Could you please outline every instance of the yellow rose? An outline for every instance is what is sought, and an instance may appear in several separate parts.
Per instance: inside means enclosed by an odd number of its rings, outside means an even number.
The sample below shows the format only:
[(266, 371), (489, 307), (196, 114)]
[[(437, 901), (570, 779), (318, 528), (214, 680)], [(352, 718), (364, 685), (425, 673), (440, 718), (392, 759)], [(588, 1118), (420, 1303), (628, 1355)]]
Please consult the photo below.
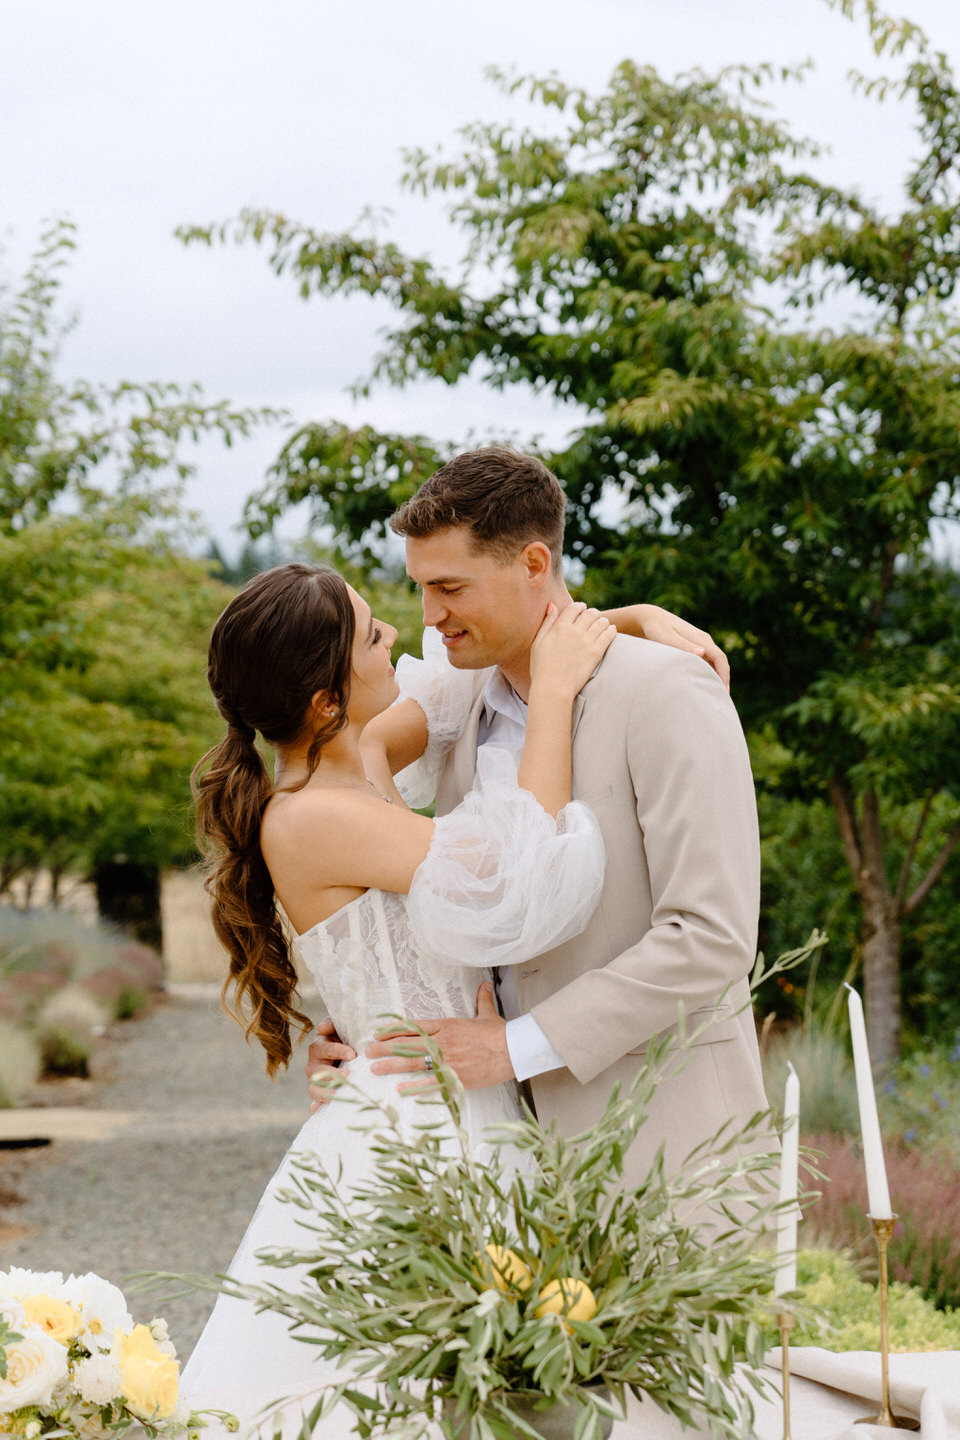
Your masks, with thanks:
[(62, 1345), (67, 1345), (81, 1327), (81, 1318), (79, 1312), (67, 1303), (41, 1292), (23, 1297), (22, 1302), (26, 1325), (37, 1328)]
[(565, 1320), (589, 1321), (597, 1311), (597, 1302), (591, 1289), (584, 1281), (570, 1277), (561, 1277), (547, 1283), (542, 1289), (540, 1301), (535, 1312), (538, 1316), (544, 1316), (550, 1313), (561, 1314)]
[(178, 1395), (179, 1363), (174, 1359), (160, 1350), (148, 1327), (142, 1324), (136, 1326), (128, 1336), (118, 1327), (115, 1333), (112, 1357), (120, 1369), (123, 1393), (130, 1410), (142, 1418), (152, 1420), (168, 1418), (176, 1406)]
[(490, 1244), (485, 1247), (484, 1255), (486, 1259), (483, 1265), (484, 1278), (491, 1279), (495, 1288), (504, 1292), (510, 1289), (527, 1290), (532, 1282), (532, 1276), (527, 1264), (511, 1249)]

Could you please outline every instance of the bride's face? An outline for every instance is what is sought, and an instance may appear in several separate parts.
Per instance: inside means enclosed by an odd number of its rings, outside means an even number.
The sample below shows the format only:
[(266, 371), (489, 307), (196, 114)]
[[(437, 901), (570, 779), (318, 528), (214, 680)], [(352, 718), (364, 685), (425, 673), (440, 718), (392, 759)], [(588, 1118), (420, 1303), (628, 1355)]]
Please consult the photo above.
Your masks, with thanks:
[(391, 649), (397, 638), (397, 629), (374, 617), (367, 602), (348, 586), (355, 614), (356, 626), (352, 652), (352, 674), (348, 709), (351, 721), (362, 725), (388, 707), (400, 692), (391, 660)]

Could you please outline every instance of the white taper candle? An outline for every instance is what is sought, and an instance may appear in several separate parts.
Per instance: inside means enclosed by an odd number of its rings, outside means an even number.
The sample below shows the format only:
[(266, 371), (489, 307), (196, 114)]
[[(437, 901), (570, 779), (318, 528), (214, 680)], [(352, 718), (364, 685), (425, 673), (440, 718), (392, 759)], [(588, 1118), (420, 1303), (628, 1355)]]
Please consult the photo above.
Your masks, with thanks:
[(798, 1215), (799, 1079), (793, 1065), (789, 1063), (785, 1088), (779, 1197), (782, 1209), (778, 1212), (774, 1293), (777, 1297), (796, 1288), (796, 1260)]
[(872, 1219), (889, 1219), (892, 1215), (879, 1121), (862, 1004), (859, 994), (847, 984), (849, 1017), (858, 1099), (862, 1142), (868, 1194), (869, 1213)]

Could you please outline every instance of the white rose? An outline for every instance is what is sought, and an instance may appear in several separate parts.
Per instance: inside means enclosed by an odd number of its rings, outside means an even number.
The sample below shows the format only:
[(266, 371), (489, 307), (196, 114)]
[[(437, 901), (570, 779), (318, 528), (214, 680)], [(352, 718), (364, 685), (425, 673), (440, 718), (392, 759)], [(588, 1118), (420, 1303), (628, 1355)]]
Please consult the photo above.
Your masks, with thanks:
[(23, 1305), (17, 1300), (0, 1296), (0, 1321), (4, 1321), (13, 1331), (19, 1331), (25, 1323), (25, 1316)]
[(169, 1340), (169, 1330), (168, 1325), (165, 1319), (161, 1317), (154, 1317), (149, 1324), (149, 1328), (155, 1340), (159, 1342), (165, 1342)]
[(43, 1405), (49, 1402), (53, 1388), (66, 1377), (68, 1369), (67, 1352), (65, 1347), (41, 1332), (33, 1331), (20, 1340), (7, 1347), (7, 1377), (0, 1379), (0, 1414), (9, 1414), (27, 1405)]
[(81, 1315), (82, 1325), (79, 1335), (81, 1342), (92, 1351), (109, 1351), (117, 1326), (127, 1332), (131, 1331), (134, 1323), (122, 1291), (115, 1285), (91, 1272), (78, 1276), (69, 1276), (63, 1287), (64, 1297)]
[(74, 1371), (74, 1381), (77, 1392), (85, 1402), (103, 1407), (121, 1395), (122, 1378), (118, 1368), (107, 1354), (97, 1354), (79, 1362)]

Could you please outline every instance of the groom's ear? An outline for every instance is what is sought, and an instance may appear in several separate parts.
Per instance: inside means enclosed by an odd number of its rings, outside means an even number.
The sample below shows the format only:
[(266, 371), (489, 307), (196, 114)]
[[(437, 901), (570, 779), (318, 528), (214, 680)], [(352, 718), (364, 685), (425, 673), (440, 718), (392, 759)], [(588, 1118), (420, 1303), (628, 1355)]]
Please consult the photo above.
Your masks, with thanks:
[(548, 546), (540, 541), (532, 541), (521, 550), (520, 559), (524, 567), (528, 584), (535, 588), (543, 587), (551, 578), (553, 571), (552, 555)]

